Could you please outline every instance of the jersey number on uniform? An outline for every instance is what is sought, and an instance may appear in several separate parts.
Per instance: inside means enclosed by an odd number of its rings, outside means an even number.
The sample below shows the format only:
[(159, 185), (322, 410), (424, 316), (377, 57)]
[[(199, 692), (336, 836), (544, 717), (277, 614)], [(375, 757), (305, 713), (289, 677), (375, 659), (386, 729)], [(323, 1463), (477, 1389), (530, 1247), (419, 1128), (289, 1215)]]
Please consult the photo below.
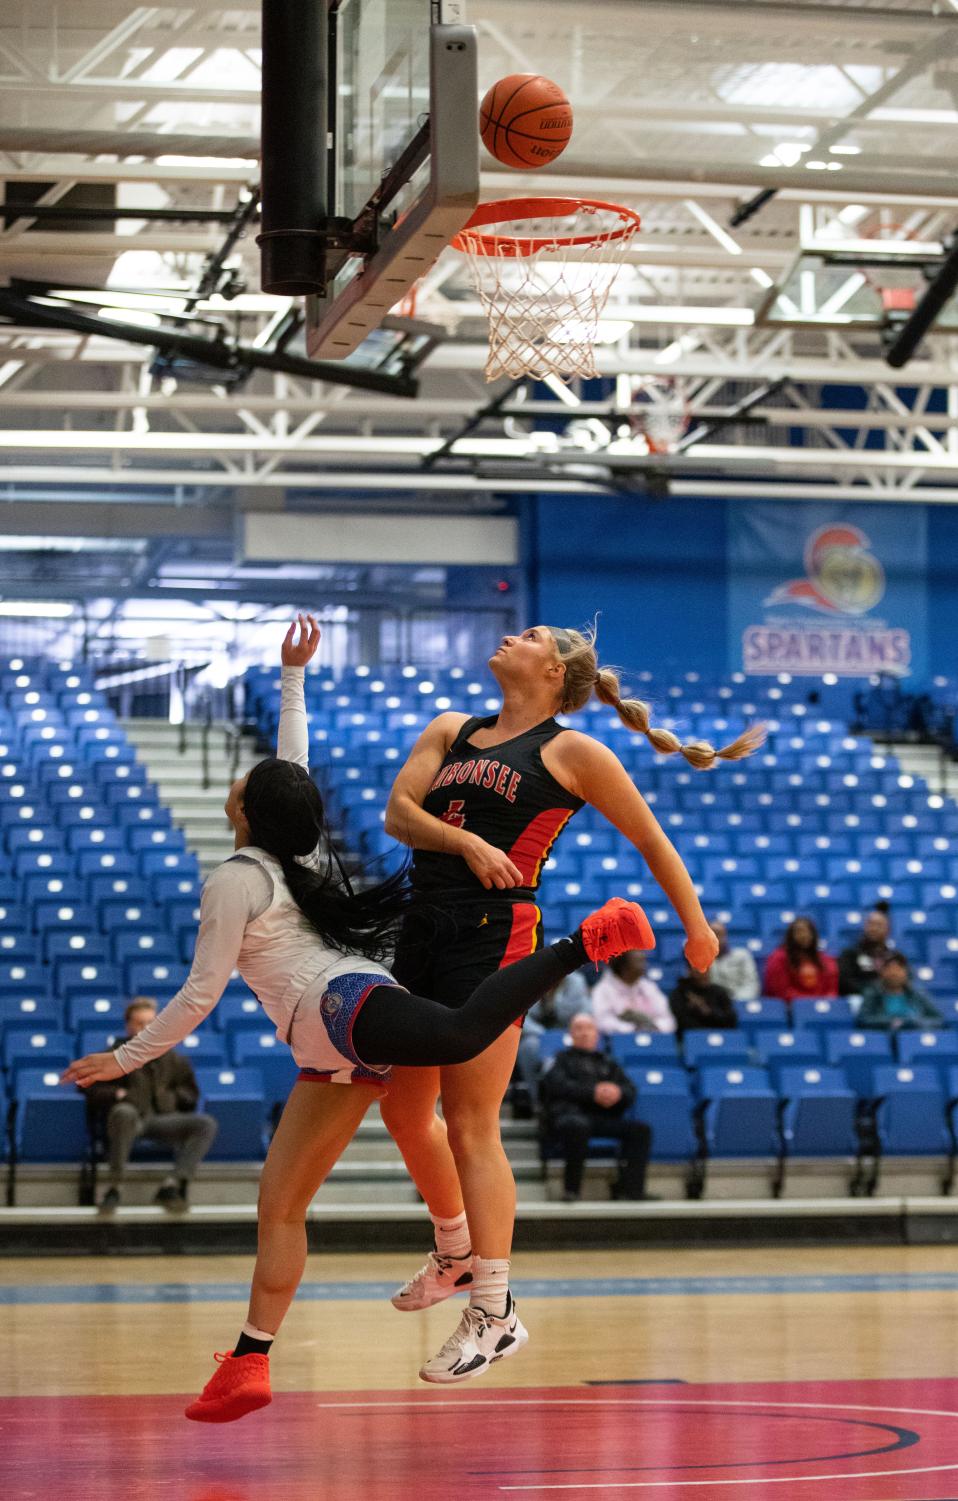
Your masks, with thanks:
[(465, 805), (464, 800), (451, 800), (445, 812), (440, 815), (440, 821), (456, 827), (463, 827), (465, 823), (465, 816), (463, 810)]

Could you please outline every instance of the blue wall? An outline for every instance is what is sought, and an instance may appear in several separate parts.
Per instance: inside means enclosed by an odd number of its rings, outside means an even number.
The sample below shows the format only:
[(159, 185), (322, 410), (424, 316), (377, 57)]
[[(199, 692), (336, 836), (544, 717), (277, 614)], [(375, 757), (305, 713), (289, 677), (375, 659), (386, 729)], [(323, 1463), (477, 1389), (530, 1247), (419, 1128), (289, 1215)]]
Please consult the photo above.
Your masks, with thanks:
[(942, 673), (958, 677), (958, 506), (928, 506), (928, 604), (930, 672)]
[[(529, 589), (529, 620), (576, 627), (600, 612), (600, 658), (631, 671), (725, 673), (740, 665), (740, 635), (729, 634), (729, 601), (734, 574), (729, 559), (730, 514), (754, 503), (740, 500), (696, 500), (542, 494), (529, 498), (524, 527)], [(864, 530), (872, 529), (887, 583), (886, 597), (872, 613), (893, 626), (906, 624), (913, 630), (920, 675), (924, 673), (926, 633), (928, 674), (958, 675), (958, 506), (884, 503), (867, 508)], [(821, 525), (822, 503), (780, 502), (782, 534), (794, 533), (797, 563), (808, 529)], [(924, 529), (927, 533), (927, 566), (915, 573), (913, 537)], [(834, 506), (834, 520), (840, 523), (853, 509), (861, 525), (861, 507)], [(792, 606), (795, 619), (821, 625), (823, 620)]]
[(537, 623), (579, 627), (600, 611), (599, 657), (633, 672), (676, 664), (714, 674), (725, 672), (728, 658), (726, 590), (727, 517), (725, 501), (650, 500), (642, 498), (541, 496), (532, 500), (535, 557), (530, 584), (530, 604)]

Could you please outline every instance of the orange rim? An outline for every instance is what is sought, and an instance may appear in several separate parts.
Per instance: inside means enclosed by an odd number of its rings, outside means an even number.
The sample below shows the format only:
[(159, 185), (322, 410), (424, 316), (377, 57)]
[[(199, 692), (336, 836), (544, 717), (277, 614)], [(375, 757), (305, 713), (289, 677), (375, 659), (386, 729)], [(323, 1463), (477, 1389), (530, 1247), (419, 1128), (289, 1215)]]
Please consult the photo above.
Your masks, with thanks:
[[(641, 228), (639, 214), (626, 207), (597, 200), (577, 198), (530, 198), (498, 200), (479, 205), (469, 222), (451, 242), (454, 249), (471, 254), (492, 257), (528, 257), (548, 248), (587, 247), (631, 237)], [(503, 234), (475, 233), (489, 226), (526, 219), (563, 218), (582, 211), (603, 211), (617, 216), (621, 222), (618, 228), (598, 231), (583, 235), (526, 237)]]

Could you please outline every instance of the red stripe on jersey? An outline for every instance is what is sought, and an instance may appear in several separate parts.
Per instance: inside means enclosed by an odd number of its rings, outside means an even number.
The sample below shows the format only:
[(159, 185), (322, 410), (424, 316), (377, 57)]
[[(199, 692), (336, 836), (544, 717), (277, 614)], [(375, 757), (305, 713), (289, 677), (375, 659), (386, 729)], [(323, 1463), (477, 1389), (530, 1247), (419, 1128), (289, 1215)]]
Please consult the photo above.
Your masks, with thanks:
[(541, 920), (541, 914), (538, 907), (530, 903), (516, 903), (512, 910), (512, 923), (509, 939), (499, 967), (506, 967), (519, 960), (536, 952), (538, 939), (538, 927)]
[(575, 810), (566, 808), (547, 809), (537, 815), (523, 831), (507, 854), (519, 869), (526, 884), (533, 887), (537, 884), (541, 868), (557, 838)]

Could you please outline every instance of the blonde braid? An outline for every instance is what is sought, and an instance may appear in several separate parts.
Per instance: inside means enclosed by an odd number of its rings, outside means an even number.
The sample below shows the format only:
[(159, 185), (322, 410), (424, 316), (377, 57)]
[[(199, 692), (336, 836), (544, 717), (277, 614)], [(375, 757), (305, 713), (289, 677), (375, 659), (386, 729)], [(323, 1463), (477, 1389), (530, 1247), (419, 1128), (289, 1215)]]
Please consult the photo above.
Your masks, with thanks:
[(767, 731), (763, 724), (751, 726), (727, 746), (717, 749), (705, 741), (682, 742), (673, 732), (652, 726), (650, 706), (642, 700), (622, 697), (618, 673), (611, 667), (599, 667), (594, 645), (595, 629), (588, 634), (568, 629), (549, 628), (560, 658), (566, 669), (560, 712), (570, 713), (582, 708), (594, 692), (601, 702), (614, 709), (623, 723), (632, 731), (644, 734), (657, 752), (665, 755), (679, 753), (696, 770), (710, 770), (721, 760), (734, 761), (749, 757), (765, 742)]

